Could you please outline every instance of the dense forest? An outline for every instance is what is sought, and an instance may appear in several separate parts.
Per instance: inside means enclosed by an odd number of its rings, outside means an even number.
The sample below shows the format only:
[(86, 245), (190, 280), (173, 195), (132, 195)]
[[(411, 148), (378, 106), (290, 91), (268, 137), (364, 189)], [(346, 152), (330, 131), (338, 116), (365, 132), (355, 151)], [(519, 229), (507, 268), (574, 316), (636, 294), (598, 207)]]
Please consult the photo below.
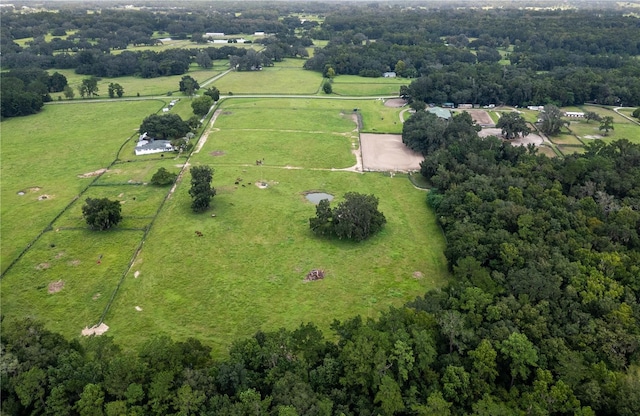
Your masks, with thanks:
[[(625, 140), (589, 143), (584, 153), (553, 159), (537, 153), (535, 147), (515, 147), (494, 137), (480, 139), (471, 118), (464, 114), (455, 116), (438, 134), (438, 140), (419, 144), (425, 156), (420, 172), (433, 185), (424, 200), (434, 211), (445, 235), (452, 280), (446, 288), (430, 291), (404, 307), (390, 308), (375, 319), (354, 318), (332, 324), (331, 333), (323, 334), (312, 323), (234, 341), (227, 357), (213, 360), (210, 348), (193, 338), (177, 342), (161, 335), (145, 341), (139, 349), (121, 349), (109, 335), (70, 341), (31, 320), (1, 321), (0, 392), (3, 414), (98, 415), (464, 415), (639, 415), (640, 405), (640, 146)], [(31, 60), (39, 70), (3, 73), (3, 110), (6, 78), (12, 92), (23, 91), (36, 105), (55, 89), (63, 87), (67, 81), (46, 72), (56, 59), (86, 60), (84, 73), (92, 74), (117, 56), (130, 57), (134, 73), (143, 76), (139, 64), (154, 62), (130, 51), (111, 55), (108, 44), (125, 28), (139, 32), (130, 39), (149, 39), (154, 31), (187, 36), (212, 30), (225, 32), (263, 30), (279, 32), (272, 42), (284, 53), (300, 54), (291, 37), (330, 40), (306, 62), (310, 70), (376, 76), (389, 69), (416, 80), (402, 92), (409, 98), (427, 102), (578, 104), (588, 101), (627, 105), (640, 103), (640, 20), (611, 12), (491, 10), (382, 10), (341, 8), (338, 12), (328, 12), (323, 25), (286, 24), (271, 12), (193, 15), (106, 11), (93, 15), (62, 10), (60, 14), (2, 15), (2, 69)], [(70, 51), (50, 49), (43, 35), (55, 29), (73, 34)], [(433, 135), (421, 123), (407, 123), (403, 135), (415, 142)], [(28, 36), (37, 36), (24, 50), (11, 40)], [(189, 51), (171, 52), (187, 61), (198, 59)], [(198, 53), (218, 53), (205, 46)]]

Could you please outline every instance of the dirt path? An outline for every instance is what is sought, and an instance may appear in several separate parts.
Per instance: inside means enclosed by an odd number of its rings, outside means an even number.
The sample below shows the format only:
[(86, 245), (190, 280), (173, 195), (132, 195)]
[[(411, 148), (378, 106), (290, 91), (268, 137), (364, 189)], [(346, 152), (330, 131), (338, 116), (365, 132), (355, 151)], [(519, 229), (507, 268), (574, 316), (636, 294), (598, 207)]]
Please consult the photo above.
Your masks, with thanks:
[(217, 109), (212, 116), (211, 120), (209, 124), (209, 128), (202, 134), (196, 146), (196, 148), (193, 153), (199, 153), (202, 148), (206, 142), (210, 133), (213, 129), (213, 126), (218, 116), (222, 111), (223, 110)]

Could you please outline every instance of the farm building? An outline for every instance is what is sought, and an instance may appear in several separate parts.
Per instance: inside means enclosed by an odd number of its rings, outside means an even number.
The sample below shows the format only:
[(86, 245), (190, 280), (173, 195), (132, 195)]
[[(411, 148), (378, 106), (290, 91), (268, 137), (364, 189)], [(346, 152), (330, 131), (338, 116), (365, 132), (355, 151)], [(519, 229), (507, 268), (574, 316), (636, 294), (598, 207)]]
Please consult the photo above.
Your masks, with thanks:
[(385, 72), (384, 74), (383, 72), (383, 77), (386, 78), (395, 78), (397, 76), (396, 72)]
[(584, 118), (585, 115), (584, 112), (573, 112), (567, 111), (569, 112), (564, 112), (564, 116), (566, 117), (577, 118)]
[(170, 140), (163, 140), (155, 139), (148, 137), (146, 132), (139, 136), (139, 140), (135, 147), (134, 151), (136, 155), (141, 155), (158, 153), (174, 151), (175, 149), (171, 144)]

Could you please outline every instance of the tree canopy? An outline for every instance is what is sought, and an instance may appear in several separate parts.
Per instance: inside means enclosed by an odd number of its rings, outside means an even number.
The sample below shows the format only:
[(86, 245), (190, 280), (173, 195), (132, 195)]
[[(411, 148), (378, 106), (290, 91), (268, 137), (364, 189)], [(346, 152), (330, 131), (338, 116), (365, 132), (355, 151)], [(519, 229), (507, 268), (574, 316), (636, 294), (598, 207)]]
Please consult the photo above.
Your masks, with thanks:
[(359, 242), (368, 238), (381, 230), (386, 221), (384, 214), (378, 210), (378, 198), (373, 195), (366, 195), (353, 192), (345, 193), (343, 202), (333, 209), (330, 208), (328, 200), (321, 200), (316, 209), (316, 217), (310, 218), (310, 227), (313, 232), (318, 235), (333, 235), (340, 239), (347, 239)]
[(83, 217), (91, 228), (104, 231), (116, 226), (122, 219), (120, 201), (114, 200), (110, 200), (107, 198), (87, 198), (85, 203), (82, 208)]
[(531, 131), (522, 115), (516, 112), (509, 112), (501, 114), (500, 118), (496, 124), (496, 127), (502, 129), (502, 135), (508, 140), (514, 139), (521, 135), (524, 137), (528, 135)]
[(151, 137), (157, 139), (165, 139), (169, 140), (184, 137), (191, 129), (190, 127), (179, 115), (170, 113), (168, 114), (153, 114), (145, 118), (139, 128), (140, 133), (146, 132)]
[(214, 171), (208, 166), (195, 166), (190, 169), (191, 177), (191, 186), (189, 193), (192, 198), (192, 202), (191, 207), (194, 212), (202, 212), (209, 208), (212, 197), (216, 195), (216, 190), (211, 185)]

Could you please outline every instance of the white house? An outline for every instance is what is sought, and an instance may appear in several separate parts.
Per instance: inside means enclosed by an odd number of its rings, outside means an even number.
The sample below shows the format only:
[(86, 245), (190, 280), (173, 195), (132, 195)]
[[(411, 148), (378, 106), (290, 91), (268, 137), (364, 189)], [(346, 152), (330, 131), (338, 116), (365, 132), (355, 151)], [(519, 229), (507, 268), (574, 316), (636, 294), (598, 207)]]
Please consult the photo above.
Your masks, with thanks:
[(397, 76), (396, 72), (385, 72), (384, 74), (383, 72), (383, 77), (386, 78), (395, 78)]
[(577, 118), (584, 118), (585, 115), (584, 112), (573, 112), (567, 111), (569, 112), (564, 112), (564, 116), (566, 117)]
[(134, 150), (136, 155), (141, 155), (174, 151), (175, 149), (171, 144), (170, 140), (157, 140), (149, 137), (146, 132), (140, 135), (139, 140)]

